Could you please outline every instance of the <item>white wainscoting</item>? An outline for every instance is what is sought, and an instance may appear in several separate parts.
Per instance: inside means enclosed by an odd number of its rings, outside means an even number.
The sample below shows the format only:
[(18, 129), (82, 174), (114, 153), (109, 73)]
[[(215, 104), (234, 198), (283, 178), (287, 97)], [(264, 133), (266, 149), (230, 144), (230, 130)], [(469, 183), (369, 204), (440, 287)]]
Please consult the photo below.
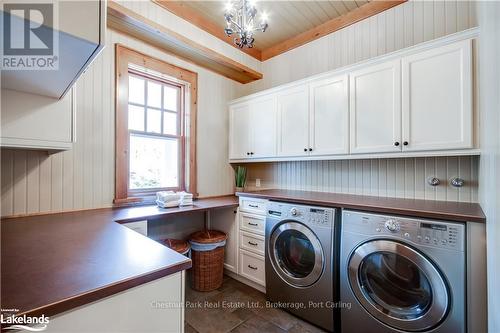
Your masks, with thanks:
[[(460, 0), (438, 1), (411, 0), (406, 3), (402, 4), (307, 44), (265, 61), (262, 66), (263, 79), (249, 84), (240, 86), (239, 96), (243, 96), (262, 90), (348, 65), (453, 33), (477, 26), (477, 2)], [(255, 42), (258, 47), (258, 34)]]
[[(308, 161), (269, 163), (248, 164), (248, 177), (247, 188), (251, 190), (256, 189), (254, 180), (258, 177), (261, 181), (261, 188), (274, 188), (312, 191), (344, 193), (385, 197), (399, 197), (403, 198), (471, 202), (478, 202), (478, 179), (479, 157), (474, 156), (464, 157), (440, 157), (418, 158), (361, 160), (337, 161)], [(458, 176), (465, 180), (465, 186), (458, 188), (452, 187), (449, 183), (449, 179)], [(439, 178), (441, 183), (438, 187), (433, 187), (427, 184), (426, 179), (431, 176)]]

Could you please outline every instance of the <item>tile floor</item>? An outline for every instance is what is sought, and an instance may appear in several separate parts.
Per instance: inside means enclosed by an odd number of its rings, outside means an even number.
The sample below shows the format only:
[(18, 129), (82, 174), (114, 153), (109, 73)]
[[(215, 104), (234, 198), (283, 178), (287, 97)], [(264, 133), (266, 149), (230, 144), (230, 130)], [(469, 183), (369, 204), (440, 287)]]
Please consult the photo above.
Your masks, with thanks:
[(317, 333), (324, 331), (280, 309), (268, 308), (264, 307), (266, 299), (264, 294), (225, 275), (223, 285), (217, 290), (209, 292), (198, 292), (186, 286), (185, 333), (224, 333), (228, 332), (241, 333)]

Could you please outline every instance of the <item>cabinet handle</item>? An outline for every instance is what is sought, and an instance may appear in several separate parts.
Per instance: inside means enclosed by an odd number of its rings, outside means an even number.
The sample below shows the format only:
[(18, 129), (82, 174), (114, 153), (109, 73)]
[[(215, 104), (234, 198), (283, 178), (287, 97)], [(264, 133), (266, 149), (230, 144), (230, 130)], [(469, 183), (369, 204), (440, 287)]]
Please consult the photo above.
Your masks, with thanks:
[(259, 268), (249, 265), (248, 264), (248, 268), (253, 269), (251, 270), (256, 270)]
[(254, 152), (250, 152), (250, 155), (254, 155)]
[(311, 148), (309, 148), (310, 153), (312, 151), (314, 150)]
[(394, 144), (395, 146), (399, 146), (401, 144), (399, 142), (395, 142)]
[(304, 152), (307, 152), (307, 148), (304, 148)]
[(249, 151), (248, 153), (247, 151), (246, 155), (250, 155)]
[(255, 223), (248, 222), (248, 225), (255, 226), (259, 226), (257, 225), (259, 224)]
[(404, 141), (403, 145), (406, 146), (409, 144), (408, 141)]
[(249, 205), (247, 206), (254, 208), (258, 208), (258, 205), (247, 204)]
[(248, 241), (248, 245), (249, 244), (253, 246), (257, 246), (259, 244), (255, 243), (254, 243), (250, 241)]

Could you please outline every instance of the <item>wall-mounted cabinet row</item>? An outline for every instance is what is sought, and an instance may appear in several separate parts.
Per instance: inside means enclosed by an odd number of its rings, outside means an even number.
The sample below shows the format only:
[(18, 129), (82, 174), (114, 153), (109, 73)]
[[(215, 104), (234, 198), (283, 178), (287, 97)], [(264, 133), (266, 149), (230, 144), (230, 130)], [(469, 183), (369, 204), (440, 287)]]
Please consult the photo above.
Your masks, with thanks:
[[(71, 1), (51, 0), (46, 2), (52, 6), (55, 22), (59, 23), (54, 26), (50, 26), (50, 20), (46, 21), (40, 28), (44, 35), (51, 37), (58, 42), (53, 45), (57, 58), (57, 67), (49, 69), (45, 68), (28, 70), (3, 70), (1, 78), (1, 124), (0, 147), (4, 147), (20, 149), (36, 149), (54, 151), (71, 149), (76, 138), (75, 133), (76, 120), (75, 99), (75, 83), (104, 47), (105, 42), (106, 18), (106, 0), (90, 1)], [(13, 21), (23, 25), (25, 19), (12, 13), (1, 13), (8, 16)], [(20, 13), (24, 11), (15, 11)]]
[(329, 157), (359, 158), (360, 154), (385, 157), (399, 153), (410, 155), (415, 152), (466, 153), (477, 152), (474, 140), (472, 38), (450, 42), (446, 38), (427, 47), (414, 48), (354, 67), (350, 70), (346, 69), (313, 79), (303, 80), (299, 83), (261, 93), (254, 97), (246, 97), (230, 103), (230, 160), (241, 161)]

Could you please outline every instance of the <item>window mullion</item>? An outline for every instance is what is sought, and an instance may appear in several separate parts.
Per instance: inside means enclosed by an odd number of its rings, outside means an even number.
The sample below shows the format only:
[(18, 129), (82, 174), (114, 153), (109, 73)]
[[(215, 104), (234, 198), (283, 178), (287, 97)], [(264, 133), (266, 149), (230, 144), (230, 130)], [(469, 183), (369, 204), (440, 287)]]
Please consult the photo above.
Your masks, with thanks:
[(164, 85), (162, 84), (160, 85), (161, 89), (161, 133), (164, 134)]
[(147, 86), (147, 80), (144, 80), (144, 99), (145, 103), (144, 104), (144, 131), (146, 132), (148, 128), (147, 127), (147, 107), (148, 103), (147, 94), (148, 91)]

